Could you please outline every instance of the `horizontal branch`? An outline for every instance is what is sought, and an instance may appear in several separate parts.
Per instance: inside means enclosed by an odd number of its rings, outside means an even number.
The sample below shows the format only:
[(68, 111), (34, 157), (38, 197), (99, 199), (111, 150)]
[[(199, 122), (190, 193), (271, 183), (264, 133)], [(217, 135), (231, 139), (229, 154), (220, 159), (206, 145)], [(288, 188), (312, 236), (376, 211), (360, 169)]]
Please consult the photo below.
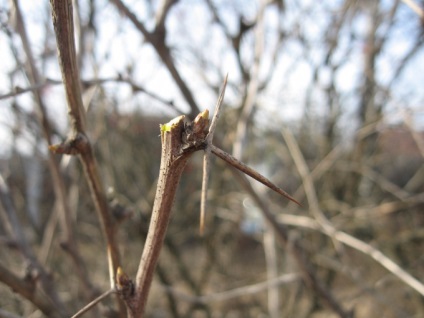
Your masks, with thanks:
[(170, 287), (162, 286), (166, 291), (166, 292), (174, 294), (179, 299), (195, 304), (208, 304), (216, 302), (223, 302), (228, 301), (234, 298), (240, 297), (244, 297), (255, 294), (265, 291), (270, 288), (276, 287), (297, 281), (301, 277), (300, 274), (291, 273), (289, 274), (284, 274), (276, 278), (259, 283), (251, 285), (245, 286), (222, 292), (215, 293), (201, 296), (194, 296), (188, 295), (174, 288)]

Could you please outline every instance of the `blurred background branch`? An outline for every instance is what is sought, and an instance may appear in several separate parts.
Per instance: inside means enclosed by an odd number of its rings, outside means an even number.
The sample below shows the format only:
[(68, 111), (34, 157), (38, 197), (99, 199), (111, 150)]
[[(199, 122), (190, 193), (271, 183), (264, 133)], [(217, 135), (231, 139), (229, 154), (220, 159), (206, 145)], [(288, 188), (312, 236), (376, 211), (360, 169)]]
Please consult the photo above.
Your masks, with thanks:
[[(204, 236), (198, 236), (198, 209), (200, 202), (202, 159), (194, 154), (183, 174), (146, 309), (147, 317), (244, 316), (314, 317), (355, 313), (355, 317), (400, 317), (423, 316), (422, 290), (423, 264), (424, 151), (423, 92), (420, 83), (424, 82), (422, 1), (360, 1), (346, 0), (331, 2), (238, 0), (176, 1), (109, 1), (99, 0), (73, 1), (73, 39), (56, 41), (49, 1), (0, 1), (0, 169), (14, 213), (3, 201), (0, 210), (0, 263), (3, 269), (0, 307), (11, 314), (27, 317), (75, 312), (102, 292), (110, 289), (109, 268), (103, 256), (104, 236), (94, 209), (106, 212), (124, 268), (130, 279), (136, 276), (139, 254), (144, 245), (158, 180), (160, 155), (159, 125), (180, 114), (193, 118), (207, 107), (212, 114), (225, 74), (229, 73), (224, 110), (214, 136), (214, 144), (239, 156), (243, 162), (292, 195), (304, 208), (291, 204), (263, 186), (241, 180), (228, 169), (227, 163), (212, 158)], [(72, 156), (51, 154), (47, 146), (72, 140), (77, 135), (89, 143), (88, 169), (98, 177), (90, 180), (100, 200), (93, 200), (82, 166)], [(116, 317), (119, 310), (113, 297), (107, 297), (86, 313), (86, 317)], [(63, 81), (57, 58), (57, 44), (75, 45), (72, 64)], [(80, 124), (69, 122), (65, 102), (70, 91), (71, 111)], [(286, 283), (267, 284), (294, 272), (301, 276)], [(253, 294), (247, 286), (267, 281)], [(236, 290), (238, 296), (225, 298), (225, 291)], [(15, 294), (6, 278), (16, 280)], [(29, 296), (20, 287), (33, 286)], [(21, 230), (11, 225), (15, 216)], [(209, 295), (217, 295), (220, 301), (208, 300)], [(73, 149), (65, 142), (61, 149)], [(31, 261), (41, 268), (34, 271)]]

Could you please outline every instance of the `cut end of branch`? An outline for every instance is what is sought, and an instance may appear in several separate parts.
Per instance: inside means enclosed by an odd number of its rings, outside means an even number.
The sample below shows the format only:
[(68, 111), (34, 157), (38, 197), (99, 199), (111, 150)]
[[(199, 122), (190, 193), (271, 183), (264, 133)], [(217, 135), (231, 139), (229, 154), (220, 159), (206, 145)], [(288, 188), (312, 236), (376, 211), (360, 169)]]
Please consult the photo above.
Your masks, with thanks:
[(160, 124), (160, 127), (161, 133), (168, 132), (169, 132), (173, 129), (172, 128), (179, 124), (181, 120), (185, 118), (184, 114), (173, 119), (169, 122), (165, 124)]

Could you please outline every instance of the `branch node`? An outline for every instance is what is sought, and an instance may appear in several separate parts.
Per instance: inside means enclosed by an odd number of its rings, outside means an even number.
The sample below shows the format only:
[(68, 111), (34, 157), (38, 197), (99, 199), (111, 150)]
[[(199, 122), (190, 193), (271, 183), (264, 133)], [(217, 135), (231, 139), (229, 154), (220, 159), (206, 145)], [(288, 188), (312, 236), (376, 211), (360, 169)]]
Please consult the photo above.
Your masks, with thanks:
[(59, 144), (53, 145), (49, 145), (49, 150), (57, 154), (76, 155), (84, 153), (88, 150), (89, 150), (89, 141), (86, 135), (82, 133), (77, 133), (76, 135), (70, 138)]
[(116, 290), (119, 295), (124, 299), (128, 299), (134, 295), (134, 284), (127, 274), (121, 269), (120, 265), (117, 269), (116, 278)]

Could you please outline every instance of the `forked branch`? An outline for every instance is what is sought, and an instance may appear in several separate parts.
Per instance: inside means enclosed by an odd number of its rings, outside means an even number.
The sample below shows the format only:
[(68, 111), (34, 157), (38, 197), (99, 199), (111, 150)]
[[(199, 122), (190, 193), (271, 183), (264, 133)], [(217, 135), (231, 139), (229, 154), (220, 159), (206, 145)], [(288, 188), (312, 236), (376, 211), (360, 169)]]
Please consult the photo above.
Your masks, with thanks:
[[(206, 110), (198, 115), (192, 123), (188, 123), (184, 116), (180, 116), (161, 126), (161, 134), (162, 150), (160, 172), (150, 224), (144, 248), (139, 265), (136, 279), (134, 283), (123, 274), (117, 276), (119, 280), (116, 285), (128, 308), (129, 317), (133, 318), (142, 317), (144, 311), (153, 277), (168, 225), (176, 192), (184, 167), (192, 153), (199, 150), (206, 150), (206, 158), (209, 151), (222, 158), (231, 165), (259, 181), (285, 197), (299, 204), (295, 199), (254, 170), (239, 161), (227, 153), (212, 145), (212, 139), (224, 94), (225, 82), (218, 101), (216, 110), (210, 129), (208, 130), (209, 121), (208, 116), (209, 112)], [(206, 195), (202, 195), (202, 200), (206, 199)], [(203, 182), (204, 188), (207, 183)]]
[[(71, 130), (68, 139), (60, 145), (50, 146), (50, 150), (57, 153), (74, 154), (79, 155), (95, 206), (104, 236), (107, 242), (107, 255), (111, 288), (114, 288), (115, 282), (115, 275), (119, 266), (119, 254), (118, 247), (115, 236), (115, 230), (112, 217), (109, 212), (109, 208), (106, 196), (97, 167), (92, 147), (86, 135), (85, 128), (85, 113), (82, 100), (78, 65), (76, 56), (73, 19), (73, 9), (71, 0), (51, 0), (53, 22), (57, 43), (59, 62), (60, 66), (67, 99), (69, 117)], [(118, 302), (120, 306), (119, 311), (121, 317), (125, 315), (125, 307), (122, 302)]]

